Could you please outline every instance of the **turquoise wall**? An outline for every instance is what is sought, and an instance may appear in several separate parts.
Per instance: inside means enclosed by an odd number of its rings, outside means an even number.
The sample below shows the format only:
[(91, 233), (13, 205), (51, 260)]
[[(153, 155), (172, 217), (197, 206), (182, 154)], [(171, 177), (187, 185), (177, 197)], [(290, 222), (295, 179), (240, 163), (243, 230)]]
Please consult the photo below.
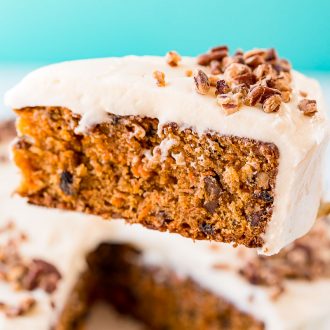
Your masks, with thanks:
[(194, 55), (202, 52), (213, 45), (225, 43), (233, 48), (276, 47), (281, 55), (290, 59), (296, 68), (307, 70), (317, 70), (330, 71), (330, 1), (323, 0), (303, 1), (229, 0), (225, 1), (207, 0), (191, 1), (111, 0), (0, 0), (0, 62), (52, 62), (75, 58), (98, 57), (129, 54), (164, 54), (167, 50), (175, 49), (184, 54)]

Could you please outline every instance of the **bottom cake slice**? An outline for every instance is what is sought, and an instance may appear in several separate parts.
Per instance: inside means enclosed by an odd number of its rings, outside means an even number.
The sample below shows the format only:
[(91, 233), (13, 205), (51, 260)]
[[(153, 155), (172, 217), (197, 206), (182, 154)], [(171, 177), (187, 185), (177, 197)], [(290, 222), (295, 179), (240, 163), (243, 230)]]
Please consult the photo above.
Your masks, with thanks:
[(120, 312), (140, 320), (145, 327), (152, 329), (257, 329), (286, 330), (329, 329), (330, 319), (330, 307), (328, 301), (330, 294), (330, 222), (327, 217), (320, 218), (309, 234), (283, 250), (280, 254), (270, 257), (257, 256), (256, 251), (242, 247), (236, 248), (204, 241), (194, 242), (177, 235), (148, 230), (138, 225), (128, 225), (121, 221), (106, 222), (79, 214), (46, 209), (28, 205), (21, 199), (9, 196), (17, 182), (16, 170), (7, 161), (8, 134), (0, 134), (2, 140), (0, 151), (0, 330), (37, 329), (74, 330), (84, 326), (93, 305), (100, 300), (105, 301)]

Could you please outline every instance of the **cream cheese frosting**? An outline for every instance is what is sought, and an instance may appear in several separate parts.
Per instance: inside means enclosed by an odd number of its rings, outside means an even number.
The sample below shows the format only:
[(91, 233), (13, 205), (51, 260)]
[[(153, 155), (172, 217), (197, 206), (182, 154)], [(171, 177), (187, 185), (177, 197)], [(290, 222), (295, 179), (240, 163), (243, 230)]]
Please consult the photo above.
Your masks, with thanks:
[[(163, 233), (147, 229), (139, 225), (128, 225), (122, 220), (106, 222), (93, 217), (75, 213), (48, 209), (29, 205), (23, 200), (11, 194), (19, 178), (15, 168), (7, 162), (0, 164), (0, 227), (10, 220), (14, 222), (16, 227), (27, 235), (27, 240), (22, 247), (22, 254), (28, 258), (41, 258), (55, 265), (62, 275), (58, 288), (52, 297), (56, 309), (51, 308), (49, 295), (39, 289), (28, 293), (33, 295), (37, 302), (36, 307), (27, 315), (14, 318), (7, 318), (0, 311), (0, 329), (4, 330), (29, 328), (38, 330), (49, 329), (50, 325), (55, 323), (75, 283), (86, 266), (85, 255), (103, 241), (133, 244), (142, 251), (142, 261), (147, 265), (154, 265), (171, 269), (182, 278), (189, 277), (208, 290), (226, 299), (239, 309), (264, 322), (268, 330), (310, 330), (317, 324), (319, 329), (327, 330), (330, 320), (330, 307), (328, 303), (330, 292), (330, 279), (325, 279), (311, 282), (305, 281), (287, 281), (284, 293), (276, 300), (272, 299), (272, 288), (252, 285), (236, 271), (247, 259), (256, 255), (256, 251), (244, 247), (234, 248), (230, 246), (203, 241), (192, 242), (176, 234)], [(0, 291), (1, 301), (14, 304), (27, 294), (27, 292), (16, 292), (4, 282), (0, 281)], [(8, 146), (1, 146), (1, 153), (6, 151)], [(219, 265), (228, 265), (224, 268), (214, 266)]]
[[(137, 115), (158, 118), (160, 127), (169, 122), (175, 122), (183, 128), (191, 127), (201, 134), (208, 131), (212, 131), (227, 135), (250, 138), (266, 142), (272, 142), (279, 148), (280, 154), (279, 170), (277, 175), (273, 215), (264, 236), (265, 245), (258, 252), (270, 255), (278, 252), (281, 248), (307, 232), (313, 224), (321, 195), (320, 183), (323, 152), (328, 136), (328, 126), (325, 107), (320, 87), (316, 81), (294, 71), (292, 73), (292, 100), (288, 103), (282, 103), (280, 110), (275, 113), (266, 113), (254, 107), (243, 106), (241, 110), (227, 117), (217, 104), (213, 94), (201, 95), (196, 93), (193, 78), (185, 76), (186, 71), (200, 68), (207, 69), (196, 64), (196, 59), (184, 57), (178, 67), (170, 67), (163, 57), (142, 56), (144, 57), (128, 56), (120, 58), (108, 58), (67, 62), (44, 67), (29, 74), (16, 86), (5, 95), (5, 104), (16, 109), (32, 106), (60, 106), (65, 107), (82, 116), (79, 129), (82, 133), (90, 126), (107, 120), (107, 113), (118, 115)], [(298, 109), (298, 104), (301, 99), (300, 91), (308, 93), (308, 98), (317, 100), (318, 112), (312, 118), (305, 116)], [(153, 76), (155, 69), (165, 73), (166, 87), (158, 87)]]

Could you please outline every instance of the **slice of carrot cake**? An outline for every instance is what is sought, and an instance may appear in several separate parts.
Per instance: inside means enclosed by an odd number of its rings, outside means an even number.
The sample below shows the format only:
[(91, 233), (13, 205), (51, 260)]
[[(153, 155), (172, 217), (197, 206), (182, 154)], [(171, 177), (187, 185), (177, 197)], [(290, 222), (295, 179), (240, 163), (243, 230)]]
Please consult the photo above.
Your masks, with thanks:
[[(262, 329), (275, 330), (328, 329), (330, 310), (328, 299), (330, 292), (330, 223), (327, 217), (318, 220), (315, 226), (309, 234), (281, 251), (278, 255), (270, 257), (257, 256), (256, 250), (243, 247), (235, 248), (205, 241), (193, 242), (177, 235), (149, 230), (137, 225), (128, 226), (122, 220), (106, 222), (79, 214), (41, 208), (27, 204), (21, 199), (10, 195), (18, 179), (15, 168), (3, 159), (0, 167), (0, 330), (34, 329), (39, 330), (77, 330), (88, 323), (88, 314), (96, 302), (105, 301), (120, 312), (136, 318), (148, 329), (208, 329), (251, 330)], [(8, 145), (0, 144), (0, 155), (5, 156)], [(322, 213), (330, 212), (325, 208)]]
[(320, 184), (322, 161), (327, 132), (326, 114), (319, 85), (314, 81), (292, 70), (288, 62), (278, 57), (274, 49), (237, 52), (230, 57), (227, 47), (217, 47), (197, 58), (180, 57), (176, 52), (169, 52), (166, 57), (134, 56), (68, 62), (45, 67), (30, 74), (6, 95), (6, 103), (17, 111), (19, 118), (17, 125), (19, 138), (14, 147), (14, 159), (23, 174), (18, 192), (34, 204), (80, 211), (100, 215), (107, 219), (121, 217), (132, 223), (139, 223), (149, 228), (176, 233), (198, 240), (210, 239), (220, 242), (231, 242), (259, 248), (261, 253), (273, 254), (311, 228), (319, 205), (321, 191)]

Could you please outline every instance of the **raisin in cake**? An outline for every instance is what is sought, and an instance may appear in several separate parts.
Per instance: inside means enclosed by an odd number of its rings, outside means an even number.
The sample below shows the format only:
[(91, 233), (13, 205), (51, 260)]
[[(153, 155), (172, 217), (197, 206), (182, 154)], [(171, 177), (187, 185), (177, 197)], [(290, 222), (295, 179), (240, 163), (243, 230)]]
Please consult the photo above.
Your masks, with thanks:
[(134, 56), (67, 62), (42, 68), (30, 74), (6, 95), (6, 103), (15, 110), (19, 117), (17, 126), (19, 138), (14, 147), (14, 159), (23, 174), (18, 192), (34, 204), (80, 211), (95, 214), (109, 219), (118, 217), (161, 231), (168, 231), (199, 240), (209, 239), (220, 242), (230, 242), (258, 248), (262, 254), (273, 254), (311, 228), (315, 218), (321, 194), (320, 182), (323, 153), (327, 134), (327, 121), (320, 88), (316, 81), (292, 70), (288, 62), (278, 57), (274, 50), (254, 50), (244, 53), (239, 51), (230, 57), (226, 47), (218, 47), (197, 58), (180, 57), (176, 52), (169, 52), (166, 57)]

